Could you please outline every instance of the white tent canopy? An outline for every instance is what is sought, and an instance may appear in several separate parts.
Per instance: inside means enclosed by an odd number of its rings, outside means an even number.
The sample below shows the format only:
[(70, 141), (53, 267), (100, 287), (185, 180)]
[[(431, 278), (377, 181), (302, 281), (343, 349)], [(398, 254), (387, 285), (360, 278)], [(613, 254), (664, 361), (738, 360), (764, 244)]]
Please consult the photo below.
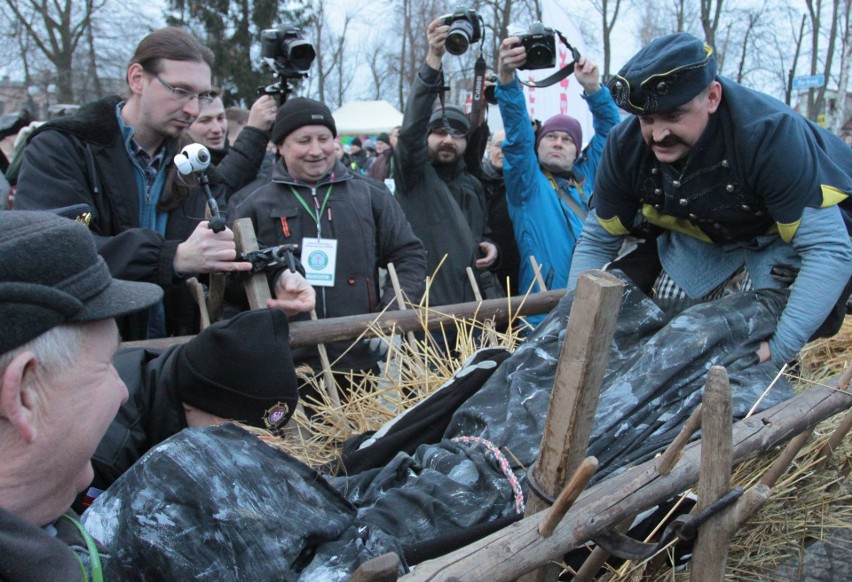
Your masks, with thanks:
[(385, 100), (372, 100), (370, 101), (352, 101), (345, 104), (333, 113), (338, 134), (354, 136), (375, 135), (384, 132), (389, 132), (395, 127), (402, 124), (403, 114)]

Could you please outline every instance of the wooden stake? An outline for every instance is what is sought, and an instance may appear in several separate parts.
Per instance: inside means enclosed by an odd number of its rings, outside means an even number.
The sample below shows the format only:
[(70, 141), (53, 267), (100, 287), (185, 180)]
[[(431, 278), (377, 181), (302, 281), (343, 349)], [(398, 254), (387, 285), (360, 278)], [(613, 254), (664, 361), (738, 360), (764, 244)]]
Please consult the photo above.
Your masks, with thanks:
[(400, 564), (399, 556), (394, 553), (387, 553), (362, 563), (355, 571), (349, 579), (349, 582), (394, 582), (398, 579), (398, 575)]
[(207, 329), (211, 322), (206, 299), (203, 287), (196, 277), (187, 278), (186, 284), (190, 292), (198, 306), (200, 314), (200, 324), (201, 330)]
[[(272, 297), (267, 279), (265, 273), (256, 273), (251, 275), (245, 285), (246, 292), (249, 304), (251, 310), (266, 308), (268, 300)], [(258, 250), (259, 249), (253, 225), (250, 218), (243, 218), (235, 221), (231, 227), (235, 236), (236, 249), (238, 253), (244, 253)]]
[(594, 456), (590, 456), (583, 460), (581, 464), (552, 506), (547, 512), (546, 516), (539, 525), (538, 531), (541, 536), (546, 537), (550, 536), (582, 491), (597, 469), (598, 461)]
[(770, 488), (775, 486), (776, 482), (789, 466), (797, 454), (810, 438), (812, 431), (808, 430), (798, 435), (790, 441), (782, 452), (760, 479), (759, 483), (764, 485)]
[[(718, 365), (709, 369), (703, 400), (701, 454), (699, 482), (699, 498), (693, 513), (698, 513), (729, 491), (731, 487), (732, 453), (732, 408), (730, 388), (726, 370)], [(722, 513), (709, 518), (700, 528), (694, 547), (690, 570), (690, 582), (710, 582), (723, 580), (730, 536), (726, 530)]]
[(547, 288), (541, 274), (541, 267), (537, 262), (534, 256), (530, 255), (529, 258), (533, 271), (534, 275), (534, 279), (539, 287), (539, 291), (542, 292), (547, 291)]
[[(610, 556), (610, 552), (597, 545), (587, 558), (571, 580), (571, 582), (590, 582), (597, 574), (604, 565)], [(615, 530), (619, 533), (626, 533), (635, 519), (631, 517), (616, 525)]]
[[(316, 347), (318, 351), (322, 368), (322, 374), (325, 381), (326, 388), (326, 392), (332, 405), (338, 409), (341, 405), (337, 385), (332, 372), (331, 366), (326, 347), (324, 343), (318, 343)], [(311, 309), (310, 316), (312, 321), (318, 321), (315, 309)]]
[(701, 424), (702, 407), (700, 403), (687, 420), (685, 424), (674, 440), (657, 460), (656, 464), (658, 472), (662, 475), (668, 475), (676, 464), (682, 455), (683, 449), (689, 441), (692, 435), (697, 431)]
[(833, 454), (834, 450), (838, 448), (844, 438), (848, 433), (852, 427), (852, 409), (850, 409), (843, 418), (839, 426), (834, 431), (819, 453), (824, 457), (816, 466), (817, 469), (823, 469), (828, 463)]
[[(624, 283), (613, 275), (600, 271), (588, 271), (580, 276), (567, 326), (567, 331), (559, 358), (541, 446), (534, 471), (535, 480), (547, 495), (554, 496), (562, 489), (571, 475), (576, 472), (586, 454), (601, 386), (623, 292)], [(561, 568), (550, 566), (533, 574), (523, 580), (557, 580)], [(548, 503), (532, 494), (527, 502), (525, 515), (529, 516), (546, 508)]]

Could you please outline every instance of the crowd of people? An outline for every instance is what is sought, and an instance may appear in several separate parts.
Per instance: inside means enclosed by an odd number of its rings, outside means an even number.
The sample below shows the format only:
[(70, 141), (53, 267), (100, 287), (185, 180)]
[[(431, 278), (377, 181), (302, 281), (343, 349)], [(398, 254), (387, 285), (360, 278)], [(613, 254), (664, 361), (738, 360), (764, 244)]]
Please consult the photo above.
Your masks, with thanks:
[[(501, 42), (495, 94), (504, 125), (486, 144), (487, 127), (441, 97), (448, 26), (439, 17), (427, 27), (428, 51), (411, 88), (401, 125), (366, 142), (353, 138), (345, 152), (329, 107), (312, 99), (292, 96), (279, 106), (271, 96), (261, 96), (249, 109), (227, 108), (212, 81), (213, 54), (187, 31), (172, 27), (154, 31), (140, 42), (126, 70), (127, 92), (83, 105), (76, 114), (43, 124), (29, 134), (19, 171), (14, 211), (0, 213), (0, 443), (0, 580), (87, 578), (102, 568), (98, 547), (68, 508), (91, 485), (104, 489), (148, 449), (188, 426), (205, 426), (231, 419), (276, 431), (288, 421), (298, 399), (293, 361), (320, 367), (316, 349), (289, 350), (288, 320), (378, 312), (395, 306), (395, 291), (380, 274), (393, 263), (405, 300), (435, 306), (573, 286), (584, 270), (617, 267), (646, 285), (663, 310), (674, 312), (738, 289), (790, 287), (789, 300), (776, 328), (755, 357), (785, 363), (812, 337), (835, 334), (846, 311), (852, 277), (852, 151), (844, 142), (776, 101), (718, 75), (714, 50), (685, 32), (655, 39), (627, 62), (607, 86), (588, 57), (578, 58), (574, 74), (594, 119), (594, 135), (585, 137), (577, 119), (556, 114), (536, 127), (527, 112), (518, 74), (528, 56), (516, 36)], [(188, 278), (229, 272), (238, 296), (241, 277), (253, 264), (239, 258), (232, 229), (211, 229), (205, 185), (198, 174), (181, 175), (172, 160), (189, 143), (203, 144), (210, 152), (209, 188), (230, 221), (249, 217), (261, 247), (295, 245), (298, 264), (267, 272), (272, 296), (267, 309), (241, 313), (199, 332), (199, 311), (187, 287)], [(337, 370), (375, 371), (378, 361), (367, 345), (330, 344), (329, 353)], [(199, 334), (187, 344), (163, 352), (139, 349), (116, 352), (121, 340)]]

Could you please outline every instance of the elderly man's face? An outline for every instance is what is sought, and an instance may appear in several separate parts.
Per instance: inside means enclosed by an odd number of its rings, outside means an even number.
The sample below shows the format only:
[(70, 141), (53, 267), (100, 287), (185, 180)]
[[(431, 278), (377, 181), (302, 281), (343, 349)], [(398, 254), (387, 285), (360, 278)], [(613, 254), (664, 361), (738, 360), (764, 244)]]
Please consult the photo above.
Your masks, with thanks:
[(721, 100), (722, 88), (715, 80), (707, 89), (685, 104), (670, 112), (638, 116), (642, 134), (646, 143), (660, 162), (669, 164), (684, 160), (700, 138), (708, 124), (710, 116), (717, 110)]
[(278, 152), (283, 158), (289, 173), (292, 177), (311, 185), (315, 184), (321, 179), (328, 174), (337, 159), (335, 155), (335, 141), (330, 129), (323, 125), (307, 125), (299, 128), (287, 135), (282, 143), (278, 145)]
[(503, 166), (503, 155), (502, 146), (505, 139), (505, 130), (497, 130), (492, 137), (489, 153), (489, 159), (492, 166), (501, 170)]
[(562, 131), (551, 131), (544, 135), (541, 139), (538, 146), (537, 154), (540, 165), (545, 169), (557, 174), (570, 173), (573, 169), (573, 165), (577, 155), (577, 147), (574, 143), (569, 133)]
[(202, 109), (200, 114), (187, 131), (192, 140), (205, 146), (212, 149), (224, 149), (228, 131), (228, 125), (222, 100), (220, 97), (216, 97), (213, 102)]
[(44, 461), (32, 469), (45, 472), (45, 476), (38, 484), (46, 489), (41, 497), (56, 502), (57, 507), (67, 508), (72, 504), (77, 494), (88, 487), (94, 476), (90, 460), (121, 405), (128, 397), (128, 391), (113, 365), (113, 357), (118, 347), (119, 337), (115, 320), (109, 319), (86, 324), (77, 358), (71, 366), (37, 375), (35, 382), (39, 384), (38, 392), (44, 395), (41, 421), (38, 427), (37, 437)]

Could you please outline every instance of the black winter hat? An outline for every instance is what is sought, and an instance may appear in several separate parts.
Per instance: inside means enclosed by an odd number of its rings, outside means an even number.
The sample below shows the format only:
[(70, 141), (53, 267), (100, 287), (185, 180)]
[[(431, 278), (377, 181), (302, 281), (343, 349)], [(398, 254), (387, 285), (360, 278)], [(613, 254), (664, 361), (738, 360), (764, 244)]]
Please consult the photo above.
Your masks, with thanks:
[(276, 430), (284, 426), (292, 414), (298, 401), (297, 381), (289, 345), (289, 328), (287, 316), (279, 309), (262, 309), (240, 313), (231, 319), (215, 323), (203, 331), (186, 345), (178, 357), (177, 392), (181, 400), (194, 407), (217, 416), (242, 422), (252, 426)]
[(163, 291), (154, 284), (113, 279), (104, 260), (98, 255), (93, 238), (83, 224), (50, 212), (36, 211), (0, 211), (0, 340), (0, 354), (5, 354), (63, 323), (96, 321), (120, 316), (146, 308), (160, 300)]
[(287, 100), (278, 110), (272, 132), (272, 140), (274, 144), (279, 144), (292, 132), (301, 127), (308, 125), (324, 125), (330, 129), (333, 136), (337, 136), (336, 124), (329, 108), (324, 104), (314, 100), (306, 98), (296, 97)]
[(354, 137), (350, 142), (349, 146), (355, 146), (359, 147), (359, 148), (363, 146), (361, 139), (358, 137)]
[(609, 84), (615, 102), (626, 111), (637, 115), (669, 112), (688, 102), (700, 93), (716, 78), (716, 62), (712, 48), (691, 34), (678, 33), (656, 38), (627, 62)]
[(427, 130), (431, 132), (438, 128), (447, 127), (467, 133), (470, 129), (469, 119), (460, 106), (453, 105), (446, 105), (442, 108), (438, 107), (432, 111)]
[(390, 138), (389, 134), (383, 132), (378, 135), (376, 139), (377, 142), (382, 142), (390, 146), (391, 145)]

